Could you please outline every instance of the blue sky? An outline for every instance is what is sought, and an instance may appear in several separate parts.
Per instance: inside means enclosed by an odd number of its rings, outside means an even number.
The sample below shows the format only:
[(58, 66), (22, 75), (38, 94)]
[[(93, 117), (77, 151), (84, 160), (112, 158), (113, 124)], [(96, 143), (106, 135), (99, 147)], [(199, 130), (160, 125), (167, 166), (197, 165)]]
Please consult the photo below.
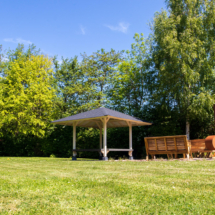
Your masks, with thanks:
[(45, 53), (51, 56), (58, 55), (59, 59), (61, 56), (68, 57), (73, 57), (85, 52), (89, 54), (103, 48), (108, 51), (112, 48), (116, 50), (126, 50), (130, 48), (135, 33), (144, 33), (145, 38), (150, 32), (148, 24), (153, 18), (155, 12), (165, 8), (165, 4), (164, 0), (35, 0), (0, 0), (0, 12), (1, 16), (0, 23), (0, 44), (2, 44), (4, 49), (13, 49), (17, 46), (18, 42), (23, 43), (26, 45), (33, 43)]

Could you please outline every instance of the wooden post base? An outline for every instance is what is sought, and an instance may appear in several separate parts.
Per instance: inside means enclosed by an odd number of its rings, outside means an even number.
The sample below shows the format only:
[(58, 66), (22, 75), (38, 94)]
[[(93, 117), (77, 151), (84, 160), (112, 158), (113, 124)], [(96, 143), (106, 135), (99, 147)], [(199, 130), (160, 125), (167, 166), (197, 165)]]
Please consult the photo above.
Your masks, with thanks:
[(129, 156), (129, 160), (133, 160), (133, 156)]

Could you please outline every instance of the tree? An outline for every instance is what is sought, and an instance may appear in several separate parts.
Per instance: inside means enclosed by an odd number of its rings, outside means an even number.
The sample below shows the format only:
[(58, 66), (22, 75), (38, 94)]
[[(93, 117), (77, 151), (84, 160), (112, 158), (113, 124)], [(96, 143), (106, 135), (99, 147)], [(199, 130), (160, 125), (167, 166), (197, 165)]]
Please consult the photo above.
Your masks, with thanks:
[(18, 134), (31, 135), (39, 137), (44, 136), (46, 130), (50, 125), (49, 123), (52, 118), (54, 104), (53, 103), (55, 96), (55, 91), (53, 87), (53, 72), (51, 59), (43, 55), (39, 55), (34, 46), (30, 46), (28, 50), (24, 53), (24, 46), (20, 44), (15, 51), (10, 51), (8, 55), (8, 61), (2, 65), (1, 70), (2, 75), (0, 93), (0, 128), (5, 130), (12, 135), (18, 136)]
[(93, 97), (94, 103), (96, 100), (97, 106), (98, 107), (102, 107), (100, 106), (108, 105), (109, 102), (107, 98), (107, 94), (113, 83), (112, 76), (117, 67), (118, 63), (122, 60), (122, 56), (123, 52), (117, 52), (113, 49), (112, 48), (110, 52), (106, 52), (104, 51), (106, 50), (102, 49), (98, 51), (89, 56), (85, 54), (82, 55), (83, 59), (81, 65), (81, 69), (84, 73), (85, 74), (85, 78), (87, 79), (90, 86), (93, 87)]
[(87, 74), (87, 71), (81, 67), (78, 61), (77, 57), (72, 58), (70, 59), (66, 58), (66, 59), (62, 58), (62, 62), (60, 65), (55, 56), (54, 60), (55, 70), (55, 80), (58, 87), (58, 97), (59, 99), (57, 103), (59, 108), (59, 113), (58, 117), (60, 116), (62, 117), (79, 113), (98, 106), (98, 103), (96, 99), (96, 88)]
[(214, 85), (215, 75), (214, 73), (215, 63), (214, 59), (215, 55), (214, 37), (215, 32), (213, 27), (215, 23), (215, 2), (208, 0), (167, 0), (166, 2), (169, 10), (156, 13), (152, 27), (150, 50), (150, 57), (148, 67), (149, 71), (148, 76), (149, 89), (152, 95), (150, 102), (154, 104), (161, 103), (171, 109), (179, 112), (181, 117), (186, 120), (186, 133), (189, 140), (190, 137), (190, 122), (195, 119), (202, 120), (206, 118), (210, 118), (212, 111), (212, 106), (215, 100), (214, 93)]
[(2, 50), (2, 45), (0, 45), (0, 64), (2, 61), (2, 52), (1, 54)]
[(82, 85), (81, 81), (83, 78), (83, 76), (80, 71), (78, 62), (77, 57), (69, 59), (63, 59), (62, 57), (62, 62), (60, 65), (59, 63), (56, 57), (55, 57), (53, 61), (55, 66), (55, 80), (58, 87), (58, 92), (59, 102), (57, 103), (59, 108), (60, 108), (59, 113), (61, 117), (67, 116), (69, 114), (75, 113), (78, 109), (79, 104), (78, 101), (78, 97), (82, 90)]
[(142, 33), (141, 35), (136, 33), (134, 37), (135, 42), (131, 46), (131, 51), (127, 51), (127, 56), (122, 62), (118, 64), (118, 69), (113, 73), (112, 78), (112, 86), (109, 95), (109, 97), (112, 102), (113, 107), (114, 107), (120, 111), (126, 112), (129, 114), (139, 115), (143, 107), (147, 97), (147, 89), (145, 85), (146, 67), (145, 69), (146, 51), (147, 49), (145, 45), (145, 40)]

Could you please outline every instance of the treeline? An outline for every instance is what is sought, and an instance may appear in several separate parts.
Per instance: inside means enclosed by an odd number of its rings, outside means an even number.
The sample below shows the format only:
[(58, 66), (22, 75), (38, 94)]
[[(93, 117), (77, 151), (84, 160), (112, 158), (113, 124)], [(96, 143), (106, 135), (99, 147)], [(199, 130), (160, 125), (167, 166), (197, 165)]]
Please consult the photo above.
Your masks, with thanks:
[[(163, 10), (155, 14), (151, 27), (151, 33), (148, 38), (144, 39), (142, 34), (135, 34), (134, 41), (129, 51), (116, 51), (112, 49), (108, 51), (102, 49), (89, 55), (83, 53), (80, 57), (64, 58), (59, 62), (56, 57), (52, 58), (42, 54), (33, 44), (26, 49), (21, 43), (14, 51), (9, 50), (6, 54), (1, 52), (0, 59), (0, 140), (0, 156), (47, 156), (54, 155), (60, 157), (70, 157), (72, 153), (72, 128), (68, 126), (53, 126), (50, 121), (103, 106), (129, 114), (153, 123), (150, 127), (138, 127), (133, 129), (134, 157), (145, 157), (144, 142), (144, 136), (172, 135), (187, 134), (191, 139), (202, 138), (215, 133), (213, 117), (213, 105), (215, 101), (215, 20), (215, 2), (210, 0), (166, 0), (168, 11)], [(81, 148), (99, 148), (99, 132), (95, 129), (77, 128), (77, 146)], [(128, 147), (128, 128), (108, 129), (108, 148)], [(78, 156), (94, 157), (95, 153), (83, 153)], [(124, 156), (119, 153), (114, 153), (109, 156)]]

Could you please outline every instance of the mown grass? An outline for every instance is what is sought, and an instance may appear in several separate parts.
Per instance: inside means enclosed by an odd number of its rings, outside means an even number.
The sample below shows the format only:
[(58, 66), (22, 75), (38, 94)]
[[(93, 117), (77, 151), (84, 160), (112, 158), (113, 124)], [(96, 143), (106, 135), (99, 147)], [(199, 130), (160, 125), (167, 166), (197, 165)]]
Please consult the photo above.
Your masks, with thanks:
[(115, 161), (70, 161), (70, 159), (50, 158), (12, 158), (0, 157), (0, 214), (215, 214), (215, 161), (151, 161), (147, 162)]

